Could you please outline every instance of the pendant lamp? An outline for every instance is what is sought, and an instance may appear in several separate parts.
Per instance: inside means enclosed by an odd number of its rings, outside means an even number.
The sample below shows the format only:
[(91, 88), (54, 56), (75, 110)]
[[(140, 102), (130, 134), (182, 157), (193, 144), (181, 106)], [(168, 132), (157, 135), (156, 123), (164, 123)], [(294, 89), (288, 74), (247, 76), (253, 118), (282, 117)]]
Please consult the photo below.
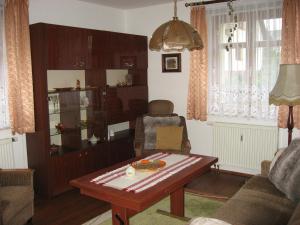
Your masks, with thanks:
[(173, 20), (167, 22), (158, 27), (154, 32), (150, 41), (149, 46), (150, 50), (155, 51), (161, 51), (159, 50), (168, 51), (182, 51), (185, 49), (191, 50), (198, 49), (203, 49), (203, 43), (197, 31), (189, 24), (185, 22), (178, 19), (177, 14), (177, 2), (178, 1), (174, 0), (174, 15)]

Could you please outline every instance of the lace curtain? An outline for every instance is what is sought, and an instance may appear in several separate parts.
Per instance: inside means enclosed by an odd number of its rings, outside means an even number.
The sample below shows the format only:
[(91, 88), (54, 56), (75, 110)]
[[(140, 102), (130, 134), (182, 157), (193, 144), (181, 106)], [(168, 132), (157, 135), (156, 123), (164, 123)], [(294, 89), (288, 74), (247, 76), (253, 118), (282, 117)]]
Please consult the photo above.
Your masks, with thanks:
[(233, 22), (228, 15), (228, 10), (224, 4), (221, 8), (207, 9), (209, 50), (209, 76), (208, 111), (209, 115), (227, 117), (233, 117), (243, 119), (276, 120), (277, 112), (275, 106), (270, 106), (268, 101), (269, 93), (275, 84), (278, 73), (280, 60), (281, 30), (281, 15), (282, 1), (262, 2), (258, 3), (245, 3), (244, 6), (241, 2), (233, 3), (236, 16), (237, 14), (238, 27), (232, 39), (232, 46), (227, 52), (226, 47), (228, 38), (234, 26)]
[(0, 129), (10, 128), (9, 127), (9, 118), (7, 88), (7, 79), (6, 62), (5, 47), (4, 40), (5, 42), (4, 35), (4, 20), (3, 3), (4, 2), (0, 1)]

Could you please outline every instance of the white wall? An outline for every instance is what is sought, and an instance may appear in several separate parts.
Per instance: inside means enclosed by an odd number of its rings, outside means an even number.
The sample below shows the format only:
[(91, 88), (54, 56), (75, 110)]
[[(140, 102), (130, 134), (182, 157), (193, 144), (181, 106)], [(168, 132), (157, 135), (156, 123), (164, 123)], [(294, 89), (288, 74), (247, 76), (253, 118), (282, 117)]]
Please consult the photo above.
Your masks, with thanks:
[[(182, 73), (161, 73), (161, 54), (164, 52), (153, 52), (149, 50), (148, 56), (148, 73), (149, 95), (149, 99), (169, 99), (175, 103), (175, 112), (181, 115), (186, 115), (189, 72), (189, 53), (186, 51), (182, 53)], [(136, 9), (126, 11), (125, 15), (126, 19), (125, 32), (130, 33), (148, 36), (148, 42), (153, 32), (159, 25), (172, 19), (173, 13), (173, 3), (160, 5)], [(212, 151), (212, 122), (187, 121), (188, 132), (192, 147), (192, 153), (201, 154), (211, 155)], [(183, 1), (177, 4), (178, 10), (178, 18), (189, 23), (190, 17), (190, 8), (186, 8)], [(279, 134), (279, 147), (287, 146), (287, 129), (280, 129)], [(300, 133), (299, 130), (294, 129), (294, 137), (296, 136), (300, 137)], [(265, 126), (270, 124), (261, 124)]]
[(29, 18), (30, 24), (41, 22), (55, 24), (70, 26), (87, 28), (103, 30), (119, 32), (124, 32), (125, 25), (124, 16), (125, 11), (121, 10), (97, 5), (76, 0), (29, 0)]

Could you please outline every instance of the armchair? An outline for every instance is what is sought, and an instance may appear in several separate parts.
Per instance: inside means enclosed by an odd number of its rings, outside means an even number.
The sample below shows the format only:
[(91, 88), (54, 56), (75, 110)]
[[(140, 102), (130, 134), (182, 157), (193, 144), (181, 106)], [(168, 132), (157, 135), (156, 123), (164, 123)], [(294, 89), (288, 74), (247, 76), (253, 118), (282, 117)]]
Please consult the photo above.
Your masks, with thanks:
[[(148, 103), (148, 113), (136, 119), (135, 134), (134, 147), (136, 156), (140, 156), (146, 153), (158, 151), (169, 152), (174, 152), (182, 154), (188, 154), (191, 148), (190, 143), (188, 139), (188, 135), (187, 131), (185, 118), (183, 116), (179, 116), (173, 112), (174, 106), (172, 102), (168, 100), (154, 100)], [(179, 148), (174, 147), (166, 148), (156, 148), (162, 145), (157, 145), (158, 138), (160, 140), (169, 139), (169, 142), (179, 142)], [(170, 128), (169, 136), (174, 136), (172, 137), (166, 137), (166, 133), (160, 138), (157, 137), (158, 127), (162, 128)], [(177, 130), (177, 128), (182, 128), (182, 133), (179, 129), (179, 131), (172, 132), (174, 126)], [(180, 136), (180, 139), (177, 137)], [(180, 132), (180, 134), (177, 133)]]
[(4, 169), (0, 169), (0, 225), (24, 225), (32, 218), (34, 209), (34, 205), (33, 198), (34, 200), (33, 181), (33, 171), (29, 169), (10, 169), (12, 170)]

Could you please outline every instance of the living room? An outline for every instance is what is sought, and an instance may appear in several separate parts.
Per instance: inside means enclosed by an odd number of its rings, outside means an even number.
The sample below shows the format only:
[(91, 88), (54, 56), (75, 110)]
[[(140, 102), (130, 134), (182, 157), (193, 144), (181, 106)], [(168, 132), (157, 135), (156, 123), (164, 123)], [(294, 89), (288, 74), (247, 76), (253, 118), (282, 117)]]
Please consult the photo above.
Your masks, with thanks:
[[(269, 112), (276, 112), (275, 116), (264, 116), (260, 115), (256, 117), (244, 111), (240, 113), (247, 116), (228, 116), (223, 112), (218, 115), (209, 108), (213, 104), (217, 105), (221, 102), (213, 102), (211, 88), (213, 84), (210, 79), (207, 85), (208, 89), (207, 105), (208, 109), (207, 118), (199, 120), (195, 115), (187, 116), (188, 112), (191, 72), (191, 60), (190, 51), (186, 50), (180, 53), (181, 72), (162, 72), (162, 54), (169, 53), (148, 50), (147, 75), (147, 100), (168, 99), (174, 104), (174, 113), (186, 117), (186, 126), (192, 154), (212, 156), (218, 156), (220, 169), (227, 170), (232, 172), (252, 175), (260, 173), (260, 164), (262, 160), (271, 160), (277, 149), (288, 147), (288, 132), (286, 126), (287, 117), (284, 117), (283, 128), (278, 127), (276, 107), (272, 104)], [(174, 1), (156, 1), (156, 3), (138, 1), (125, 3), (121, 2), (110, 3), (105, 1), (66, 0), (61, 1), (55, 0), (51, 1), (43, 0), (29, 0), (29, 24), (43, 23), (82, 28), (146, 36), (148, 40), (148, 44), (155, 29), (164, 23), (172, 19), (174, 15)], [(256, 152), (252, 163), (243, 161), (244, 165), (230, 164), (222, 154), (227, 154), (227, 158), (233, 158), (234, 152), (217, 152), (217, 146), (225, 145), (222, 141), (216, 142), (216, 136), (217, 128), (225, 129), (225, 133), (233, 127), (239, 132), (250, 129), (250, 135), (259, 136), (249, 144)], [(15, 168), (28, 168), (28, 160), (25, 134), (13, 136), (17, 141), (13, 143), (14, 148)], [(192, 7), (186, 7), (185, 3), (190, 1), (177, 1), (177, 15), (179, 19), (189, 23)], [(222, 3), (210, 4), (206, 5), (207, 14), (211, 16), (221, 10), (226, 16), (230, 10), (226, 0)], [(261, 1), (250, 1), (241, 0), (232, 2), (233, 9), (238, 11), (240, 7), (251, 5), (257, 6)], [(248, 56), (240, 47), (239, 56), (235, 56), (238, 66), (244, 66), (248, 69)], [(282, 10), (283, 1), (267, 0), (264, 3), (274, 9)], [(280, 62), (280, 56), (276, 49), (274, 54), (276, 58), (265, 62), (259, 57), (251, 60), (258, 60), (260, 64)], [(294, 138), (300, 137), (298, 114), (294, 115), (295, 127), (292, 134)], [(246, 30), (241, 21), (237, 20), (239, 34), (233, 32), (233, 39), (243, 36), (242, 32)], [(112, 129), (116, 131), (128, 128), (132, 123), (122, 122), (114, 125)], [(279, 71), (279, 63), (276, 69), (269, 69), (268, 73), (273, 73), (273, 78), (269, 82), (274, 85)], [(211, 63), (215, 57), (209, 54), (208, 61), (209, 75), (212, 69), (220, 65)], [(280, 19), (280, 22), (272, 24), (276, 29), (280, 27), (281, 33), (281, 11), (280, 16), (268, 15), (272, 18)], [(212, 22), (208, 20), (208, 35), (217, 35), (212, 28)], [(270, 128), (270, 136), (260, 133), (259, 128)], [(261, 155), (259, 148), (266, 145), (271, 150)], [(5, 132), (1, 129), (0, 138), (11, 137), (10, 132)], [(247, 139), (246, 132), (239, 136), (239, 141)], [(263, 142), (254, 147), (252, 142), (258, 141)], [(237, 142), (231, 142), (227, 148), (232, 148)], [(273, 87), (268, 87), (267, 97)], [(75, 80), (69, 82), (75, 88)], [(276, 39), (275, 43), (280, 43), (280, 39)], [(289, 64), (298, 64), (297, 60)], [(223, 44), (229, 44), (226, 39)], [(266, 108), (270, 109), (268, 102)], [(244, 59), (246, 65), (242, 64)], [(241, 100), (238, 104), (243, 104)], [(202, 39), (202, 33), (199, 32)], [(229, 52), (234, 50), (230, 48)]]

